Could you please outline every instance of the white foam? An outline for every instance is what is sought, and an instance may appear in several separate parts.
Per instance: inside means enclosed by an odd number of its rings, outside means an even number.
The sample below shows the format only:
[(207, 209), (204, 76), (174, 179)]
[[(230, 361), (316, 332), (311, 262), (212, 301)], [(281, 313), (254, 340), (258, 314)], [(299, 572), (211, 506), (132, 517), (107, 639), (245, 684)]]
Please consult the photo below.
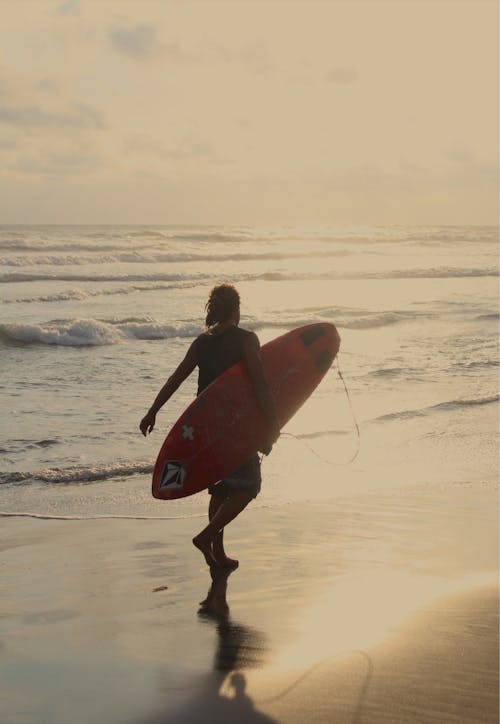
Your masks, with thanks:
[(76, 319), (50, 322), (44, 325), (15, 323), (11, 324), (0, 325), (0, 339), (3, 335), (5, 340), (28, 344), (39, 344), (75, 347), (112, 345), (121, 343), (128, 339), (139, 339), (144, 340), (165, 339), (181, 337), (194, 337), (202, 332), (202, 328), (199, 324), (191, 323), (174, 325), (147, 320), (137, 321), (110, 322), (91, 319)]
[(77, 273), (55, 272), (51, 273), (47, 272), (7, 272), (0, 275), (0, 282), (5, 283), (37, 282), (44, 281), (97, 282), (185, 282), (188, 278), (193, 282), (206, 280), (212, 278), (210, 275), (202, 274), (169, 274), (158, 272), (139, 274), (101, 274), (92, 272), (79, 274)]
[(65, 301), (73, 300), (82, 301), (89, 298), (104, 296), (125, 295), (131, 294), (140, 291), (154, 291), (169, 290), (179, 288), (189, 287), (193, 284), (189, 280), (185, 281), (173, 282), (167, 284), (161, 283), (154, 283), (142, 285), (137, 284), (133, 284), (129, 286), (97, 289), (87, 289), (75, 288), (40, 296), (33, 296), (8, 299), (3, 300), (3, 304), (30, 303), (36, 303), (40, 302), (45, 303)]
[(118, 515), (109, 514), (93, 515), (60, 515), (29, 512), (21, 512), (15, 511), (11, 512), (5, 511), (0, 511), (0, 517), (24, 517), (45, 520), (77, 521), (118, 519), (119, 520), (184, 520), (188, 519), (206, 517), (206, 513), (192, 514), (188, 515), (174, 516)]
[(97, 463), (92, 466), (74, 466), (66, 468), (52, 468), (38, 471), (6, 472), (0, 472), (0, 483), (5, 485), (12, 484), (28, 484), (34, 482), (42, 482), (55, 485), (61, 484), (86, 483), (105, 480), (118, 477), (129, 477), (139, 474), (150, 474), (154, 468), (150, 462), (132, 462), (128, 461), (121, 463)]
[[(112, 320), (79, 319), (73, 320), (60, 320), (43, 324), (28, 324), (16, 323), (0, 325), (0, 339), (28, 344), (39, 344), (75, 347), (111, 345), (121, 343), (127, 340), (155, 340), (177, 338), (194, 338), (203, 331), (203, 326), (198, 322), (188, 322), (172, 324), (157, 321), (151, 318), (133, 318), (135, 319)], [(337, 318), (333, 311), (323, 310), (323, 314), (294, 316), (290, 315), (277, 321), (273, 318), (263, 318), (258, 321), (249, 318), (245, 319), (245, 327), (254, 330), (266, 328), (296, 328), (323, 319), (329, 320), (333, 318), (339, 328), (362, 329), (376, 328), (394, 324), (414, 316), (393, 312), (387, 312), (370, 315), (361, 310), (357, 318), (350, 312), (345, 318), (340, 314)], [(76, 294), (70, 298), (79, 299)]]
[(76, 320), (60, 323), (54, 323), (45, 326), (33, 324), (14, 324), (0, 325), (0, 333), (10, 340), (30, 344), (41, 344), (77, 347), (109, 345), (121, 342), (125, 337), (120, 329), (96, 320)]

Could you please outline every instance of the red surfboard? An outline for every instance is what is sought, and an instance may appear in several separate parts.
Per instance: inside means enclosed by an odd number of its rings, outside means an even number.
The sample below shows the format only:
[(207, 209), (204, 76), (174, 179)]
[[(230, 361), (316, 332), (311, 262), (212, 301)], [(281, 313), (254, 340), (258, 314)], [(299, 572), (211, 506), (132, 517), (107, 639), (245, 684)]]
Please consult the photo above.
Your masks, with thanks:
[[(250, 379), (244, 363), (240, 362), (228, 369), (206, 388), (188, 407), (169, 432), (158, 455), (153, 474), (152, 495), (161, 499), (176, 499), (194, 494), (229, 475), (260, 449), (264, 444), (265, 421), (255, 397)], [(273, 395), (281, 428), (285, 425), (315, 389), (331, 365), (338, 351), (340, 342), (335, 326), (328, 323), (316, 323), (293, 330), (262, 346), (261, 353), (265, 374)]]

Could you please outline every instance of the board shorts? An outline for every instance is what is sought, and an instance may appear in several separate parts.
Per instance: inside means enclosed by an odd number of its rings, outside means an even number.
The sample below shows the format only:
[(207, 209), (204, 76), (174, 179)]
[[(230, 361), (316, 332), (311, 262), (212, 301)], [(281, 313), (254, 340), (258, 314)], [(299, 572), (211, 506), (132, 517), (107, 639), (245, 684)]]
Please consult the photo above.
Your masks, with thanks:
[(226, 498), (233, 492), (241, 490), (251, 492), (253, 498), (257, 497), (261, 488), (261, 479), (260, 460), (258, 455), (256, 454), (247, 461), (228, 476), (217, 483), (208, 487), (208, 491), (210, 495)]

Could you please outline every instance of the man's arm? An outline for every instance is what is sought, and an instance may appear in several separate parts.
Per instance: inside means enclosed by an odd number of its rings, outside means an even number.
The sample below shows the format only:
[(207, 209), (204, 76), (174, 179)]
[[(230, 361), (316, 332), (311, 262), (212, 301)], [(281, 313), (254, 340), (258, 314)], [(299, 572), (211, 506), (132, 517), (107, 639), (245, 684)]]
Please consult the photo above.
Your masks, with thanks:
[(279, 436), (280, 426), (273, 397), (264, 373), (264, 369), (260, 353), (260, 344), (257, 336), (252, 332), (244, 344), (244, 359), (254, 390), (258, 403), (268, 421), (268, 425), (265, 449), (261, 450), (266, 454), (270, 452), (273, 444)]
[(191, 345), (186, 354), (183, 360), (161, 389), (145, 417), (141, 420), (140, 427), (141, 432), (145, 436), (153, 430), (155, 423), (157, 413), (183, 382), (192, 372), (198, 363), (196, 339)]

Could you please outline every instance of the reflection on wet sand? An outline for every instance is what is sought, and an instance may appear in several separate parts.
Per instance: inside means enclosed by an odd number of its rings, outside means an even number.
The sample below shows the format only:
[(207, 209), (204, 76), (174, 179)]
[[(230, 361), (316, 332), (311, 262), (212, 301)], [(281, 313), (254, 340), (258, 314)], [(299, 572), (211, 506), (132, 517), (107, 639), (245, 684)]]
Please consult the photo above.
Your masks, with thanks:
[[(231, 617), (227, 597), (228, 580), (232, 570), (210, 569), (211, 581), (206, 598), (200, 602), (198, 616), (209, 624), (214, 625), (217, 633), (217, 644), (214, 657), (213, 670), (204, 675), (193, 687), (193, 696), (175, 708), (170, 701), (165, 712), (141, 722), (140, 724), (203, 724), (214, 722), (237, 722), (241, 724), (279, 724), (276, 720), (258, 711), (255, 707), (255, 703), (247, 694), (247, 680), (242, 670), (259, 667), (265, 662), (268, 649), (264, 633), (256, 629), (235, 621)], [(222, 695), (222, 690), (229, 695)]]
[(262, 632), (232, 620), (227, 600), (227, 593), (228, 581), (231, 571), (227, 570), (211, 569), (211, 584), (207, 596), (200, 604), (198, 615), (207, 620), (212, 620), (216, 628), (218, 641), (214, 662), (214, 670), (226, 672), (237, 669), (254, 668), (262, 665), (264, 661), (266, 652), (266, 641), (265, 636)]

